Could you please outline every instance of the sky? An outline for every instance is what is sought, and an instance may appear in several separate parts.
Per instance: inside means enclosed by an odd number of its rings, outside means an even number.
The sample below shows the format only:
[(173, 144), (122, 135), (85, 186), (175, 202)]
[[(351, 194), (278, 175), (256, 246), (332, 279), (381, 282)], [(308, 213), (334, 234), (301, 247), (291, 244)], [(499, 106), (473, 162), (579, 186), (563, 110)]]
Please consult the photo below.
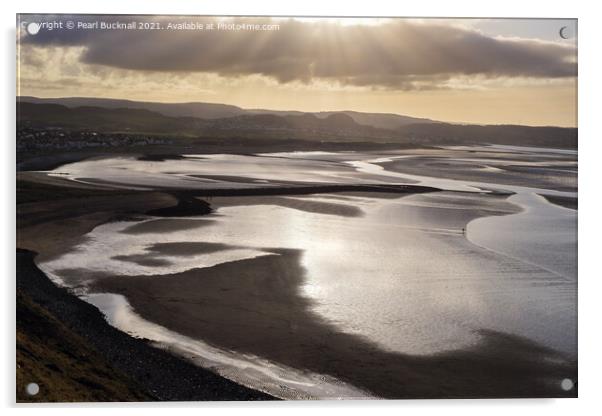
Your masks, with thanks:
[(576, 126), (577, 46), (577, 21), (569, 19), (453, 19), (208, 17), (169, 16), (19, 15), (17, 37), (18, 46), (17, 94), (41, 97), (99, 97), (164, 102), (209, 102), (231, 104), (246, 108), (312, 111), (349, 110), (399, 114), (459, 123)]

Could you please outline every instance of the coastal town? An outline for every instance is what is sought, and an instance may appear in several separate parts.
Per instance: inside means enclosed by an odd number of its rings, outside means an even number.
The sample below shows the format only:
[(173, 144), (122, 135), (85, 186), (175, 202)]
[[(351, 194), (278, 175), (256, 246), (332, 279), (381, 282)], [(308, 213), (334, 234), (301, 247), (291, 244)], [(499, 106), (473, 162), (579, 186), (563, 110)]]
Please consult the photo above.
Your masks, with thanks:
[(155, 145), (165, 145), (172, 144), (173, 140), (163, 137), (159, 137), (140, 134), (116, 133), (104, 133), (93, 131), (72, 131), (60, 128), (44, 128), (24, 127), (17, 130), (16, 148), (18, 152), (32, 151), (45, 149), (62, 150), (79, 150), (89, 148), (124, 147), (129, 147)]

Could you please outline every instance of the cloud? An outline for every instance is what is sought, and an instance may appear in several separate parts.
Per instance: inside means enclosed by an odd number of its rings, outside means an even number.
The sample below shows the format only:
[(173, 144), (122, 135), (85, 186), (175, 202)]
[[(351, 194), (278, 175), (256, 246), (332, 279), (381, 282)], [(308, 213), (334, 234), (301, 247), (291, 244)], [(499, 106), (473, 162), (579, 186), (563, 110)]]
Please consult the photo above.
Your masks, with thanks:
[[(24, 35), (21, 40), (24, 46), (33, 45), (40, 47), (83, 47), (79, 60), (87, 64), (147, 72), (191, 73), (212, 73), (227, 77), (261, 75), (275, 79), (280, 83), (326, 81), (349, 85), (401, 90), (441, 88), (450, 78), (468, 76), (492, 78), (563, 78), (576, 76), (576, 50), (573, 46), (527, 39), (490, 37), (478, 31), (436, 21), (387, 20), (377, 25), (342, 25), (333, 21), (256, 18), (229, 18), (226, 22), (236, 24), (279, 24), (279, 30), (268, 31), (232, 30), (42, 30), (35, 36)], [(221, 20), (213, 17), (91, 16), (31, 16), (28, 21), (62, 20), (118, 22), (156, 22), (167, 28), (168, 23), (217, 23)]]

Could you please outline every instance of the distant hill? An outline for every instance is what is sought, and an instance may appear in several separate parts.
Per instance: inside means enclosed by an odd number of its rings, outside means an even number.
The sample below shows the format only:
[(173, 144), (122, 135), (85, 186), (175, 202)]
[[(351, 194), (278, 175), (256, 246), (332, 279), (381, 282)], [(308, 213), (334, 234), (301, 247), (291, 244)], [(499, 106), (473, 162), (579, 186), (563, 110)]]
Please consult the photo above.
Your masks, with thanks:
[(314, 113), (319, 117), (326, 117), (332, 114), (341, 113), (345, 114), (349, 116), (358, 123), (386, 129), (393, 129), (410, 124), (423, 123), (429, 124), (432, 123), (438, 123), (440, 122), (425, 118), (418, 118), (395, 114), (387, 113), (368, 113), (352, 111), (344, 111), (340, 112), (326, 112)]
[(279, 116), (298, 116), (306, 114), (314, 115), (319, 118), (323, 119), (335, 114), (343, 114), (349, 116), (357, 123), (378, 128), (391, 129), (414, 123), (435, 123), (435, 121), (422, 118), (417, 118), (394, 114), (378, 113), (367, 113), (352, 111), (306, 112), (294, 111), (285, 111), (261, 109), (244, 109), (231, 105), (195, 102), (187, 103), (168, 103), (144, 102), (116, 99), (73, 97), (61, 98), (40, 98), (28, 96), (18, 97), (18, 101), (40, 104), (59, 104), (71, 108), (86, 106), (114, 109), (118, 108), (143, 109), (156, 112), (165, 116), (176, 117), (193, 117), (207, 119), (214, 119), (245, 115), (260, 115), (269, 114)]
[(342, 114), (334, 114), (323, 119), (308, 113), (300, 115), (280, 116), (269, 114), (253, 114), (213, 119), (204, 119), (192, 117), (172, 117), (144, 109), (122, 108), (106, 108), (86, 106), (73, 107), (57, 104), (38, 104), (19, 100), (17, 110), (17, 121), (21, 127), (47, 127), (101, 131), (106, 132), (132, 132), (150, 134), (166, 134), (192, 136), (233, 137), (231, 136), (245, 137), (290, 138), (314, 140), (321, 140), (325, 138), (336, 141), (351, 141), (359, 139), (371, 139), (386, 138), (389, 132), (358, 124), (349, 116)]
[(156, 111), (136, 108), (114, 108), (87, 106), (71, 107), (65, 105), (31, 103), (24, 97), (18, 100), (17, 113), (18, 127), (57, 128), (106, 132), (124, 132), (218, 139), (222, 138), (296, 140), (327, 142), (360, 142), (432, 145), (495, 144), (568, 148), (577, 148), (577, 128), (535, 127), (508, 125), (464, 125), (435, 122), (420, 122), (387, 129), (359, 123), (357, 117), (377, 117), (389, 115), (342, 112), (321, 113), (277, 112), (245, 113), (219, 118), (204, 118), (185, 116), (168, 116)]
[(267, 113), (263, 114), (250, 114), (208, 121), (208, 133), (218, 134), (229, 131), (239, 134), (264, 135), (274, 137), (278, 135), (291, 138), (315, 140), (321, 140), (328, 139), (338, 141), (352, 141), (356, 139), (366, 139), (374, 141), (383, 141), (391, 138), (392, 131), (359, 124), (346, 114), (338, 113), (330, 115), (324, 118), (320, 118), (311, 113), (304, 113), (284, 115), (279, 115)]
[(165, 116), (176, 117), (191, 117), (209, 119), (229, 117), (244, 114), (247, 112), (239, 107), (231, 105), (195, 102), (187, 103), (168, 103), (144, 102), (116, 99), (74, 97), (62, 98), (40, 98), (28, 96), (18, 97), (18, 101), (40, 104), (59, 104), (71, 108), (86, 106), (93, 107), (117, 109), (140, 109), (147, 110), (159, 113)]
[(503, 144), (507, 145), (561, 148), (577, 148), (578, 136), (578, 130), (574, 128), (546, 127), (537, 127), (514, 125), (463, 125), (441, 123), (437, 124), (414, 124), (401, 127), (396, 131), (402, 136), (412, 141), (418, 141), (425, 144), (463, 144), (467, 143), (476, 144)]
[(257, 114), (270, 114), (284, 116), (295, 115), (312, 114), (319, 118), (323, 119), (336, 114), (347, 115), (357, 123), (368, 126), (385, 129), (393, 129), (410, 124), (421, 123), (439, 123), (438, 121), (422, 118), (418, 118), (388, 113), (368, 113), (352, 111), (326, 111), (322, 112), (306, 113), (298, 111), (281, 111), (257, 109), (246, 110), (246, 112)]
[(125, 108), (113, 109), (85, 106), (72, 108), (57, 104), (35, 104), (27, 102), (19, 102), (17, 109), (17, 122), (22, 125), (37, 127), (59, 127), (63, 128), (106, 131), (136, 132), (166, 134), (180, 134), (190, 132), (201, 128), (204, 122), (200, 119), (192, 118), (179, 118), (169, 117), (149, 110)]

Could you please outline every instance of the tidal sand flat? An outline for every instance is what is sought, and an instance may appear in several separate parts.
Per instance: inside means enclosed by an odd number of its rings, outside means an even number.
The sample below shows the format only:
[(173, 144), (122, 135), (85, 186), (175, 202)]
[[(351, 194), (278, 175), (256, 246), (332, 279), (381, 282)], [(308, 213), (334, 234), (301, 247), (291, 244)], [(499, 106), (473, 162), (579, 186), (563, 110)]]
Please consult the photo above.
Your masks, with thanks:
[[(115, 221), (97, 226), (75, 248), (38, 264), (54, 280), (80, 288), (83, 297), (103, 309), (112, 323), (122, 329), (155, 340), (228, 377), (280, 397), (303, 398), (371, 397), (396, 398), (441, 397), (511, 397), (575, 395), (560, 388), (561, 380), (576, 377), (576, 276), (571, 274), (577, 259), (565, 237), (574, 233), (570, 210), (554, 206), (542, 198), (528, 208), (524, 198), (536, 190), (561, 195), (565, 188), (530, 188), (477, 177), (470, 181), (422, 175), (398, 168), (412, 154), (320, 154), (316, 161), (311, 154), (296, 153), (247, 157), (194, 157), (182, 166), (191, 171), (174, 175), (174, 161), (102, 160), (102, 165), (112, 169), (116, 162), (127, 171), (119, 176), (120, 186), (149, 186), (159, 177), (159, 186), (182, 187), (195, 180), (193, 187), (202, 187), (204, 172), (218, 172), (226, 177), (213, 179), (222, 187), (258, 186), (227, 178), (249, 172), (249, 176), (277, 187), (278, 181), (346, 184), (379, 182), (384, 185), (413, 183), (442, 188), (442, 192), (382, 197), (369, 193), (329, 193), (309, 195), (211, 198), (212, 214), (165, 220), (152, 215), (131, 220)], [(479, 238), (480, 222), (506, 219), (504, 223), (486, 223), (488, 235), (509, 224), (529, 231), (532, 238), (519, 248), (530, 255), (516, 255)], [(94, 174), (104, 177), (96, 161), (86, 161), (58, 168), (71, 180), (84, 182)], [(565, 211), (547, 211), (549, 222), (568, 216), (544, 250), (528, 242), (548, 237), (538, 214), (552, 206)], [(465, 151), (444, 149), (448, 163), (456, 168)], [(517, 163), (511, 159), (513, 153), (505, 149), (495, 165)], [(550, 249), (558, 251), (555, 266), (539, 254)], [(505, 242), (520, 239), (520, 235), (509, 231), (499, 239)], [(373, 161), (396, 160), (396, 171)], [(150, 178), (143, 177), (149, 163), (166, 164), (152, 167)], [(128, 185), (127, 169), (140, 171)], [(272, 170), (275, 163), (284, 169), (283, 173)], [(529, 208), (532, 215), (520, 216)]]

